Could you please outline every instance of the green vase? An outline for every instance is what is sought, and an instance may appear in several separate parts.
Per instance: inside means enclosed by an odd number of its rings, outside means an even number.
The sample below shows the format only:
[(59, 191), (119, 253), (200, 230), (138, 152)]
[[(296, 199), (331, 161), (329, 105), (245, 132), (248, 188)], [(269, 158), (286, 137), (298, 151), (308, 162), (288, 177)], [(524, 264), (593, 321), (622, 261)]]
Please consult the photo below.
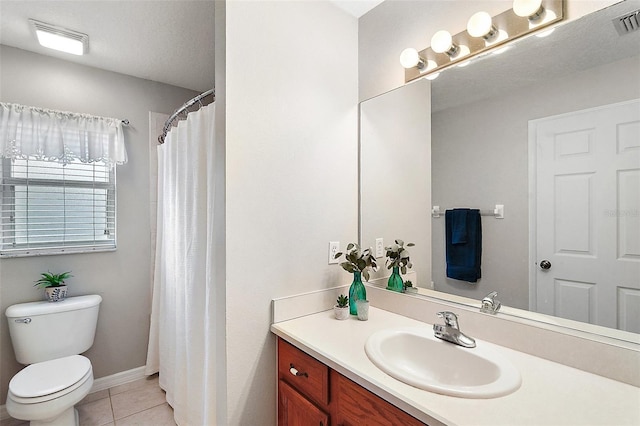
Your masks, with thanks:
[(354, 278), (353, 282), (350, 287), (349, 292), (349, 297), (350, 315), (357, 315), (356, 300), (366, 300), (366, 289), (363, 284), (361, 278), (361, 272), (357, 271), (354, 274)]
[(403, 292), (403, 280), (399, 272), (399, 267), (394, 265), (391, 276), (389, 277), (388, 284), (386, 288), (388, 290), (399, 292)]

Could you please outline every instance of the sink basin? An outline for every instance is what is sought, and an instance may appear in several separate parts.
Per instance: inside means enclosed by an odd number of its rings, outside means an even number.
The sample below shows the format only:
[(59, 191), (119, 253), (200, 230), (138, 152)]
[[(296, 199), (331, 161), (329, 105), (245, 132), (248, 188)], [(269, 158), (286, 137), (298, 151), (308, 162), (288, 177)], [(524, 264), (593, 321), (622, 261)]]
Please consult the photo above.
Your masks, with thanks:
[(466, 348), (435, 338), (430, 326), (386, 329), (375, 333), (369, 337), (365, 345), (366, 354), (376, 366), (387, 374), (405, 383), (421, 389), (447, 395), (468, 398), (492, 398), (506, 395), (518, 389), (521, 383), (520, 372), (502, 355), (488, 346), (486, 342), (478, 341), (476, 348)]

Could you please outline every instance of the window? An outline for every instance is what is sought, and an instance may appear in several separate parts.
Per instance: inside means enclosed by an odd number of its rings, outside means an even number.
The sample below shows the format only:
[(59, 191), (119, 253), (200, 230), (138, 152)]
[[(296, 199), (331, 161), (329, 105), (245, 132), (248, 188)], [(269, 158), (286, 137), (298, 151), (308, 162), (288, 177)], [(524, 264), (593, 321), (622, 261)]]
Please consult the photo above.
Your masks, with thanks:
[(123, 130), (128, 121), (105, 117), (0, 102), (0, 257), (9, 257), (114, 250), (116, 246), (116, 166), (127, 162)]
[(116, 168), (102, 161), (85, 163), (78, 160), (52, 161), (29, 158), (3, 158), (1, 167), (2, 213), (1, 220), (0, 253), (2, 257), (77, 252), (113, 250), (116, 246)]

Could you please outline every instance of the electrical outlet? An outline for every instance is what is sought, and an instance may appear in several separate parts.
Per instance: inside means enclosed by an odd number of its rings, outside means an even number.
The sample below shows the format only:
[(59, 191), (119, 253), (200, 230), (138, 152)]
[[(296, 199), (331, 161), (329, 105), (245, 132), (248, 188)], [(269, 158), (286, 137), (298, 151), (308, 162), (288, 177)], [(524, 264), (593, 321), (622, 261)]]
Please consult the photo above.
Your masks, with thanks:
[(339, 259), (335, 259), (335, 255), (339, 252), (340, 252), (340, 242), (337, 242), (333, 241), (329, 243), (329, 259), (328, 263), (331, 264), (335, 264), (339, 263)]
[(376, 258), (380, 258), (384, 256), (384, 247), (383, 238), (377, 238), (375, 242), (375, 256)]

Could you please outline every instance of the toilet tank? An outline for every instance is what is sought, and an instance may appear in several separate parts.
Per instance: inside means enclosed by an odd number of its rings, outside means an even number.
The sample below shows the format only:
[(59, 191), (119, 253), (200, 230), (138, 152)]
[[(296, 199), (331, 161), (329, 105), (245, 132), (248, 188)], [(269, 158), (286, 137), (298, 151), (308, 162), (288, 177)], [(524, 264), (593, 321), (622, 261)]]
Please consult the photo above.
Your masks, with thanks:
[(5, 312), (8, 322), (10, 335), (17, 361), (25, 365), (82, 353), (86, 351), (93, 345), (99, 309), (102, 298), (98, 295), (85, 295), (87, 296), (69, 297), (59, 302), (32, 302), (13, 305), (8, 307)]

